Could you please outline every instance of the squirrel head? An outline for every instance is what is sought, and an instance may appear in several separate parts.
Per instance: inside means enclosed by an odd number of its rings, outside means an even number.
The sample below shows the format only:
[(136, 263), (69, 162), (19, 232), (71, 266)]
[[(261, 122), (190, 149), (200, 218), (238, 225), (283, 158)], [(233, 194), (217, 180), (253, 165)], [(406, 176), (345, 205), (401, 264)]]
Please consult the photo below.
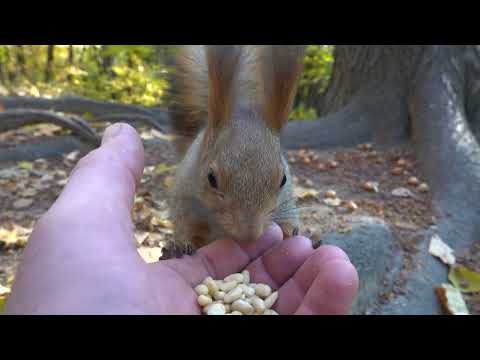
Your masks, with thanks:
[[(198, 172), (203, 203), (212, 213), (216, 222), (231, 236), (240, 241), (254, 241), (262, 234), (278, 204), (278, 199), (291, 183), (287, 166), (282, 157), (280, 141), (280, 133), (287, 121), (292, 108), (298, 81), (302, 70), (303, 58), (303, 48), (298, 46), (275, 45), (257, 48), (254, 71), (250, 73), (243, 47), (232, 45), (207, 46), (205, 51), (208, 74), (208, 121), (203, 137)], [(239, 80), (253, 75), (255, 79), (254, 93), (250, 92), (248, 97), (240, 96), (241, 88)]]

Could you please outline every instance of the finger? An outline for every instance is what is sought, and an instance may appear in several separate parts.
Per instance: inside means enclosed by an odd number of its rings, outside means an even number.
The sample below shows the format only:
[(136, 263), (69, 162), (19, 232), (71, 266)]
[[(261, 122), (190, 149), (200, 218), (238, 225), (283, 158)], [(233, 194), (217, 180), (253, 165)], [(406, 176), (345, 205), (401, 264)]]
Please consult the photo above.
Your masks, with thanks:
[[(133, 204), (136, 185), (139, 181), (143, 171), (144, 155), (142, 142), (135, 130), (127, 124), (116, 124), (106, 129), (101, 147), (100, 147), (81, 159), (73, 171), (67, 184), (58, 199), (45, 216), (50, 224), (61, 224), (63, 229), (68, 229), (71, 234), (77, 230), (85, 234), (89, 230), (106, 234), (104, 242), (116, 241), (120, 238), (129, 241), (129, 236), (113, 236), (115, 232), (132, 234), (131, 221), (131, 209)], [(84, 236), (84, 241), (92, 240), (97, 237)]]
[(228, 239), (216, 241), (198, 250), (194, 256), (161, 262), (160, 265), (166, 265), (172, 268), (193, 285), (198, 285), (206, 276), (211, 276), (215, 279), (221, 279), (230, 274), (241, 271), (246, 268), (248, 264), (252, 262), (270, 248), (283, 240), (283, 234), (279, 226), (275, 224), (268, 228), (260, 238), (255, 242), (247, 245), (238, 243)]
[(297, 315), (310, 315), (314, 314), (325, 315), (344, 315), (348, 314), (355, 299), (358, 288), (358, 275), (355, 268), (351, 263), (344, 260), (337, 259), (331, 260), (325, 263), (322, 270), (312, 284), (299, 308), (296, 312)]
[(252, 282), (268, 284), (273, 289), (278, 289), (289, 279), (293, 276), (298, 269), (314, 252), (311, 241), (305, 237), (297, 236), (277, 244), (266, 252), (259, 258), (250, 264), (247, 268), (251, 274)]
[[(340, 269), (343, 269), (345, 265), (351, 265), (347, 255), (339, 248), (332, 246), (322, 246), (316, 250), (304, 263), (292, 277), (279, 289), (279, 298), (274, 308), (281, 314), (292, 314), (297, 311), (304, 301), (308, 292), (318, 277), (325, 276), (335, 275), (337, 270), (336, 267), (332, 273), (329, 263), (333, 261), (341, 261)], [(314, 299), (318, 294), (316, 292), (313, 295)]]

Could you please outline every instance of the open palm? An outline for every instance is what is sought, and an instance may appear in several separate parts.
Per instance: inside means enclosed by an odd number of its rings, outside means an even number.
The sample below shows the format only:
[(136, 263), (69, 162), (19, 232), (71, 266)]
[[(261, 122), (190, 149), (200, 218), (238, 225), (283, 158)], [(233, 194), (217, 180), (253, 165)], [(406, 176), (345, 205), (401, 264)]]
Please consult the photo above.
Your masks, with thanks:
[(268, 283), (273, 289), (279, 289), (280, 296), (274, 308), (281, 314), (347, 314), (354, 300), (358, 286), (357, 272), (343, 251), (335, 247), (327, 246), (314, 250), (309, 239), (296, 237), (283, 242), (280, 227), (273, 225), (254, 243), (242, 246), (229, 239), (218, 241), (199, 250), (195, 255), (147, 265), (137, 253), (130, 216), (136, 186), (143, 171), (143, 146), (134, 129), (127, 125), (121, 124), (108, 128), (102, 146), (81, 160), (73, 172), (67, 185), (57, 201), (37, 224), (24, 253), (6, 309), (8, 314), (201, 314), (193, 288), (207, 276), (219, 279), (231, 273), (248, 269), (254, 282)]

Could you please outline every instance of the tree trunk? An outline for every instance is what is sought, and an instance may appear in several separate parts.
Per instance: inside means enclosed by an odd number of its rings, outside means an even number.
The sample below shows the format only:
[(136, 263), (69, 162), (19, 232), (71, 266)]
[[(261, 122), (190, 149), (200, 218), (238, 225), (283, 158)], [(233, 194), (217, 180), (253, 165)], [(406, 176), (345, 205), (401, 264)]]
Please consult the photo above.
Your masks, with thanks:
[(20, 70), (20, 71), (23, 76), (27, 77), (26, 66), (25, 56), (24, 51), (23, 45), (17, 45), (16, 48), (16, 59), (17, 65)]
[[(323, 117), (318, 121), (300, 124), (290, 123), (283, 136), (284, 143), (298, 147), (351, 146), (361, 142), (370, 141), (389, 143), (396, 139), (404, 138), (411, 140), (421, 165), (422, 175), (431, 185), (434, 204), (441, 215), (440, 221), (434, 230), (459, 254), (480, 239), (480, 150), (479, 142), (480, 128), (480, 47), (475, 45), (338, 45), (335, 49), (335, 61), (331, 82), (319, 105)], [(425, 294), (414, 294), (418, 298), (430, 296), (429, 289), (425, 289)], [(435, 282), (447, 280), (436, 276)], [(409, 304), (415, 307), (413, 299)]]
[(52, 79), (53, 71), (54, 57), (54, 53), (55, 45), (48, 45), (47, 52), (47, 59), (45, 71), (45, 81), (49, 83)]

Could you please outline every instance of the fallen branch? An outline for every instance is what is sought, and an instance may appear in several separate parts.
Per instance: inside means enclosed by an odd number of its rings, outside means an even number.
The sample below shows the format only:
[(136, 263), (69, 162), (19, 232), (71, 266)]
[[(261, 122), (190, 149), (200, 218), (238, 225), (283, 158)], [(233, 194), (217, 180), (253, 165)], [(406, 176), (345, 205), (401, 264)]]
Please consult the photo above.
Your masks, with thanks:
[(112, 102), (106, 102), (88, 99), (75, 96), (66, 96), (52, 99), (28, 97), (0, 97), (0, 106), (6, 110), (21, 109), (28, 109), (47, 110), (84, 116), (86, 113), (90, 114), (94, 117), (98, 117), (116, 114), (141, 115), (143, 119), (148, 118), (152, 119), (150, 125), (154, 124), (155, 128), (165, 130), (169, 128), (170, 119), (167, 111), (157, 108), (149, 108), (133, 105), (120, 104)]
[(83, 140), (94, 146), (98, 146), (100, 143), (100, 139), (96, 134), (82, 118), (74, 115), (64, 115), (49, 111), (41, 110), (7, 110), (7, 111), (0, 113), (0, 131), (6, 131), (15, 129), (27, 125), (42, 123), (50, 123), (71, 130), (76, 135)]

